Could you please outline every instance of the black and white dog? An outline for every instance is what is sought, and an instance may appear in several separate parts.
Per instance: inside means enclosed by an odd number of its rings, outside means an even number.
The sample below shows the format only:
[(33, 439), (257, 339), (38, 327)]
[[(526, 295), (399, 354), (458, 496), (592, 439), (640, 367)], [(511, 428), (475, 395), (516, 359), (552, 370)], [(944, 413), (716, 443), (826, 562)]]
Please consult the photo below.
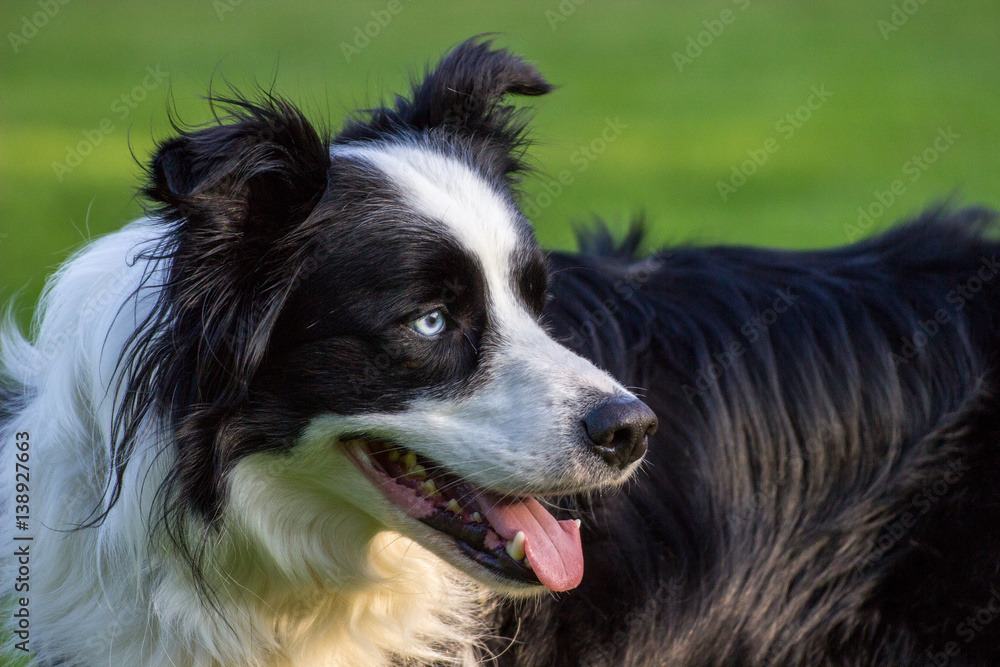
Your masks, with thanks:
[(517, 202), (526, 120), (506, 96), (544, 94), (550, 85), (523, 60), (475, 39), (456, 48), (406, 96), (351, 121), (332, 140), (320, 135), (291, 104), (273, 97), (225, 99), (230, 115), (161, 143), (149, 168), (150, 216), (88, 246), (60, 270), (46, 289), (31, 343), (8, 325), (3, 340), (0, 409), (3, 562), (14, 636), (3, 655), (30, 647), (39, 665), (386, 665), (390, 664), (629, 665), (987, 665), (1000, 663), (1000, 419), (996, 389), (1000, 347), (1000, 244), (988, 238), (990, 213), (937, 210), (882, 236), (837, 251), (789, 252), (741, 248), (681, 248), (637, 258), (638, 232), (617, 243), (600, 231), (585, 236), (583, 254), (542, 253)]

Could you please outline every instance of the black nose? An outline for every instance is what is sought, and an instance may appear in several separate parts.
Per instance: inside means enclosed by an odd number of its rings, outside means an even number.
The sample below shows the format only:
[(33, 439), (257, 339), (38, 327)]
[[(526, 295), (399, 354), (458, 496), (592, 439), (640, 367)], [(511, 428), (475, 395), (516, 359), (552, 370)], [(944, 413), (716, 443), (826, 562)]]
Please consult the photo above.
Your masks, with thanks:
[(641, 401), (634, 399), (613, 398), (600, 403), (584, 417), (583, 424), (593, 450), (611, 466), (623, 468), (642, 457), (647, 448), (647, 437), (655, 432), (657, 425), (657, 418), (650, 408)]

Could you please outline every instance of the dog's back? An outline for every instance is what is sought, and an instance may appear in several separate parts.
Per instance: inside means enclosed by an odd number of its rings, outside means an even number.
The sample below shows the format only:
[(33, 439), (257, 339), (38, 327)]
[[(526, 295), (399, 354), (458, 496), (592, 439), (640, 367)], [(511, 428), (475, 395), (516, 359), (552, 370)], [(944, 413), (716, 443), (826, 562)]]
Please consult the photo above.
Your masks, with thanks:
[(661, 420), (644, 470), (622, 495), (581, 502), (593, 514), (584, 536), (588, 571), (582, 588), (563, 599), (508, 606), (499, 616), (516, 643), (505, 655), (511, 665), (715, 665), (912, 664), (987, 665), (1000, 659), (1000, 537), (1000, 409), (995, 396), (1000, 318), (1000, 245), (988, 237), (990, 212), (933, 210), (910, 224), (845, 249), (793, 252), (740, 248), (677, 248), (636, 260), (601, 234), (589, 244), (600, 254), (552, 255), (555, 280), (549, 313), (565, 343), (613, 371), (627, 385), (640, 387)]

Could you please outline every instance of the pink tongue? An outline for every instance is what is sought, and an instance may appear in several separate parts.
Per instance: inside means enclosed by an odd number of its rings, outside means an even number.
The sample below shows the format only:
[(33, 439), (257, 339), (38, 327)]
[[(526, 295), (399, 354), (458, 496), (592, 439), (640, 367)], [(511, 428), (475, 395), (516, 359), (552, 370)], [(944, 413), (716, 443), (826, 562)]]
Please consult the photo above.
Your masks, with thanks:
[(499, 535), (508, 540), (512, 539), (519, 530), (525, 534), (525, 552), (534, 572), (543, 585), (554, 591), (567, 591), (579, 585), (583, 575), (583, 555), (579, 528), (573, 520), (557, 521), (534, 497), (514, 502), (498, 503), (489, 498), (480, 498), (478, 503), (482, 512)]

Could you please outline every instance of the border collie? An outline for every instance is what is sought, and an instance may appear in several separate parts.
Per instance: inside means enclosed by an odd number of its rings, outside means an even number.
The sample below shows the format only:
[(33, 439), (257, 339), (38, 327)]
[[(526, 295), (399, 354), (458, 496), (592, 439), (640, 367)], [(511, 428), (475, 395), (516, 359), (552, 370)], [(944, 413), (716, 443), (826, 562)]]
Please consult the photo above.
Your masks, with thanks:
[(544, 94), (551, 88), (532, 65), (486, 42), (470, 39), (391, 104), (354, 117), (332, 138), (316, 130), (293, 105), (270, 94), (214, 100), (229, 111), (209, 125), (183, 129), (157, 147), (143, 192), (150, 215), (82, 249), (47, 284), (30, 343), (8, 324), (3, 340), (0, 406), (3, 572), (10, 608), (8, 659), (27, 647), (39, 665), (366, 665), (411, 664), (608, 665), (985, 665), (1000, 662), (1000, 412), (996, 396), (1000, 310), (999, 250), (987, 211), (936, 209), (897, 229), (843, 249), (811, 252), (685, 247), (639, 256), (640, 230), (615, 243), (604, 230), (584, 234), (581, 254), (543, 253), (518, 205), (517, 182), (525, 170), (525, 116), (507, 96)]

